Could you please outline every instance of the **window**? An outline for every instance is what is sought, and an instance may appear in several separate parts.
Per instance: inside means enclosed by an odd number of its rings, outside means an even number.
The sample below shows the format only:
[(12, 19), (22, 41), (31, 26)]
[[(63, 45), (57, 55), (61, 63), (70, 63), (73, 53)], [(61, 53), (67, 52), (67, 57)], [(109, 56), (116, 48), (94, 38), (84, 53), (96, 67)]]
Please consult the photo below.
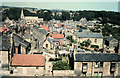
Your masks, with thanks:
[(97, 43), (97, 39), (96, 38), (94, 42)]
[(102, 72), (99, 72), (99, 78), (102, 78)]
[(94, 78), (102, 78), (102, 72), (97, 73), (99, 72), (95, 72), (94, 74)]
[(83, 63), (82, 67), (84, 67), (81, 69), (86, 70), (87, 70), (87, 63)]
[(103, 62), (100, 62), (100, 67), (103, 67)]
[(48, 48), (48, 44), (46, 44), (46, 48)]
[(114, 68), (115, 68), (116, 64), (117, 63), (111, 63), (111, 67)]
[(36, 67), (36, 72), (39, 72), (39, 69), (38, 71), (39, 67)]
[(95, 72), (94, 74), (94, 78), (97, 78), (98, 76), (98, 72)]
[(95, 62), (95, 68), (98, 68), (99, 66), (99, 62)]

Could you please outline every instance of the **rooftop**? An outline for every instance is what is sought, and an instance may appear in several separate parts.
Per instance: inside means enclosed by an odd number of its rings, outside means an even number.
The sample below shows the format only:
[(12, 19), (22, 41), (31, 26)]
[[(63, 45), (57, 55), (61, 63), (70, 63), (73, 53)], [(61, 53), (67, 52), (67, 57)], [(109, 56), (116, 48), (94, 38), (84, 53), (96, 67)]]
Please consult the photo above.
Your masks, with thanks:
[(103, 38), (102, 34), (98, 33), (85, 32), (75, 32), (74, 34), (78, 36), (76, 37), (83, 38)]
[(114, 37), (110, 37), (105, 40), (110, 41), (113, 39), (114, 39)]
[(47, 31), (50, 31), (48, 27), (46, 26), (39, 26), (42, 28)]
[(13, 58), (12, 59), (12, 64), (10, 65), (15, 66), (44, 66), (44, 56), (37, 54), (32, 55), (22, 54), (15, 54)]
[(3, 27), (0, 27), (0, 32), (4, 32), (6, 30), (7, 31), (11, 30), (9, 29), (5, 26), (1, 26)]
[(55, 39), (60, 39), (64, 38), (64, 35), (62, 34), (51, 34), (50, 36)]
[(101, 53), (97, 54), (93, 53), (89, 54), (91, 53), (85, 53), (83, 54), (76, 54), (75, 57), (75, 61), (78, 62), (116, 62), (120, 61), (120, 55), (116, 54), (107, 54)]

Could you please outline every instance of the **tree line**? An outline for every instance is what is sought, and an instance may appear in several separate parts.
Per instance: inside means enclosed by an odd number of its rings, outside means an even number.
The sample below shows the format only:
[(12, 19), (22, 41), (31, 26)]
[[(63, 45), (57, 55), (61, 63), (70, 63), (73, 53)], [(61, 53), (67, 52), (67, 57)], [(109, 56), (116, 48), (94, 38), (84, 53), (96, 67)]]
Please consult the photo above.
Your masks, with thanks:
[[(105, 11), (85, 11), (87, 10), (81, 11), (71, 11), (63, 10), (57, 11), (59, 10), (53, 10), (41, 9), (36, 12), (37, 13), (32, 13), (25, 9), (24, 10), (24, 15), (27, 16), (39, 16), (37, 17), (42, 18), (45, 20), (43, 21), (48, 21), (54, 19), (63, 21), (67, 20), (71, 20), (78, 21), (82, 18), (86, 18), (88, 20), (92, 20), (96, 19), (100, 21), (101, 21), (102, 24), (107, 24), (108, 22), (114, 24), (120, 25), (120, 20), (119, 22), (120, 18), (120, 14), (119, 12)], [(19, 17), (20, 19), (21, 9), (22, 8), (9, 8), (11, 9), (7, 9), (2, 12), (2, 20), (4, 21), (6, 18), (7, 16), (9, 19), (18, 20)], [(62, 14), (57, 14), (60, 13)], [(54, 12), (54, 16), (53, 14)]]

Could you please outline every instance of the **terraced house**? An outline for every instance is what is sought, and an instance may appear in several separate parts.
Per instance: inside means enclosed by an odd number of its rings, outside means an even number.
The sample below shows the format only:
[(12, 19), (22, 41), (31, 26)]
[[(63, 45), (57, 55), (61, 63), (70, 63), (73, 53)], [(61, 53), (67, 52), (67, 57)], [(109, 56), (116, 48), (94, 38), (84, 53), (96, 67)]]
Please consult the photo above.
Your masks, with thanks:
[(85, 76), (89, 77), (94, 76), (97, 78), (100, 77), (98, 78), (102, 78), (104, 76), (113, 77), (111, 78), (115, 77), (120, 76), (120, 70), (119, 72), (120, 68), (120, 42), (119, 44), (118, 53), (89, 53), (81, 52), (77, 53), (79, 52), (74, 52), (74, 68), (75, 74), (81, 76)]
[(91, 41), (91, 45), (98, 45), (100, 49), (101, 47), (102, 49), (103, 41), (103, 37), (101, 33), (95, 33), (87, 32), (89, 33), (85, 32), (75, 32), (74, 35), (75, 33), (75, 37), (73, 39), (77, 41), (78, 43), (82, 43), (84, 41), (89, 39)]

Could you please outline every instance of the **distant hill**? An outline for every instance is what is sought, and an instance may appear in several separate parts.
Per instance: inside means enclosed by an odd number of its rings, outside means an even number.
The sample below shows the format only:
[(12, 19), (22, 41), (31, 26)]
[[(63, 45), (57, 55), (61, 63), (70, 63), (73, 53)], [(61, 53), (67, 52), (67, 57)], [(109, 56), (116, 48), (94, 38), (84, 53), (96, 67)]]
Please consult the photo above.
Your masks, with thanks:
[(2, 6), (2, 8), (19, 8), (30, 9), (37, 9), (37, 8), (25, 7), (21, 7), (9, 6)]

